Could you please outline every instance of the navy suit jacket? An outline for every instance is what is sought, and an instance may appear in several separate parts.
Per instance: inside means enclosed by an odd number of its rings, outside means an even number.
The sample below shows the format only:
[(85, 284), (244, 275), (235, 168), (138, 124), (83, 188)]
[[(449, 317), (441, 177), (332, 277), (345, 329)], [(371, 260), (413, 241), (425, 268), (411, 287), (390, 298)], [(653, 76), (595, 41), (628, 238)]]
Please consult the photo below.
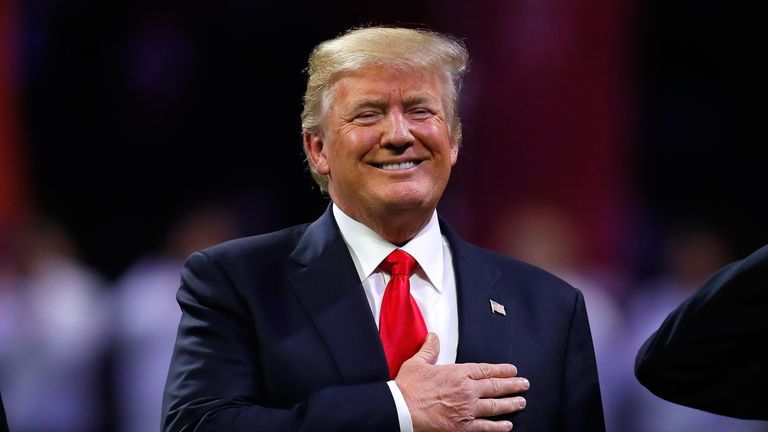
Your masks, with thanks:
[(709, 278), (701, 288), (671, 313), (660, 327), (642, 346), (637, 356), (635, 370), (638, 380), (656, 395), (673, 402), (723, 415), (741, 418), (768, 420), (768, 305), (768, 246), (764, 246), (745, 259), (728, 265)]
[[(182, 283), (177, 298), (183, 313), (165, 390), (163, 431), (399, 431), (397, 413), (388, 385), (388, 367), (375, 323), (350, 254), (329, 208), (316, 222), (265, 235), (231, 241), (191, 255), (182, 272)], [(604, 426), (593, 348), (582, 295), (564, 282), (539, 269), (464, 243), (441, 221), (441, 228), (451, 247), (456, 278), (459, 319), (457, 362), (513, 363), (531, 383), (525, 410), (510, 417), (517, 431), (568, 431), (601, 432)], [(491, 313), (490, 299), (505, 305), (507, 316)]]

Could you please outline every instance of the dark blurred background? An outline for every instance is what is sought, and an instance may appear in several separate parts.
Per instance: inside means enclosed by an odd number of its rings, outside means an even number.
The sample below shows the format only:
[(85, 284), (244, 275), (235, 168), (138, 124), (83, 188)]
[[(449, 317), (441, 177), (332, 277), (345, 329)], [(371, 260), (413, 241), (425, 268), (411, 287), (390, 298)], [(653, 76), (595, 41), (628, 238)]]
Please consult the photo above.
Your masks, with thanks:
[[(630, 361), (640, 343), (678, 302), (716, 268), (768, 242), (768, 203), (763, 192), (768, 180), (759, 148), (766, 143), (766, 68), (763, 64), (766, 14), (745, 2), (708, 1), (550, 0), (493, 0), (472, 4), (460, 1), (321, 2), (189, 1), (0, 0), (0, 347), (0, 385), (13, 431), (151, 430), (126, 420), (156, 406), (178, 317), (173, 300), (180, 264), (190, 251), (235, 236), (255, 234), (314, 220), (328, 203), (314, 185), (303, 163), (299, 118), (307, 58), (314, 45), (359, 24), (396, 24), (431, 28), (464, 39), (472, 59), (463, 91), (464, 144), (440, 211), (465, 238), (547, 268), (585, 291), (593, 327), (609, 426), (615, 431), (712, 430), (768, 430), (764, 423), (728, 421), (661, 402), (635, 386)], [(79, 400), (47, 420), (29, 413), (51, 381), (60, 382), (61, 393), (49, 391), (46, 400)], [(72, 365), (55, 377), (50, 364)], [(159, 424), (157, 407), (146, 424)], [(76, 392), (66, 379), (80, 381)]]

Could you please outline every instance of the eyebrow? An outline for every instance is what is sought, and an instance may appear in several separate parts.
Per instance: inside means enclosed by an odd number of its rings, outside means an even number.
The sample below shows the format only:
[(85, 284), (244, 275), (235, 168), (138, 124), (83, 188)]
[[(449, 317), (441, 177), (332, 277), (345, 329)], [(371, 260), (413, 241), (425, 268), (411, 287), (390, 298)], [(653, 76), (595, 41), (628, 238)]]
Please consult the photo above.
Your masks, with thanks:
[[(349, 112), (356, 111), (367, 108), (384, 108), (388, 103), (388, 97), (370, 96), (357, 101), (350, 105), (348, 110)], [(429, 95), (422, 93), (415, 93), (404, 96), (403, 103), (406, 107), (426, 103), (431, 104), (435, 103), (439, 105), (440, 101), (438, 100), (433, 100)]]
[(434, 102), (439, 104), (440, 100), (434, 100), (426, 94), (420, 93), (411, 94), (406, 96), (403, 101), (404, 105), (409, 106), (416, 105), (424, 103), (432, 103)]
[(349, 111), (355, 111), (366, 108), (382, 108), (386, 106), (388, 102), (386, 98), (382, 97), (367, 97), (363, 99), (356, 101), (349, 106)]

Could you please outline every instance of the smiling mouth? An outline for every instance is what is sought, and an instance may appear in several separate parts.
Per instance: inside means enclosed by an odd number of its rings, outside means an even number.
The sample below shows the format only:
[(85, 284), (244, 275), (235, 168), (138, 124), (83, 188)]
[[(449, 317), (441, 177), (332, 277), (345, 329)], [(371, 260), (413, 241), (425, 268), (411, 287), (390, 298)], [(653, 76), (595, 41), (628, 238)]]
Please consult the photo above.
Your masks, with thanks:
[(408, 162), (394, 163), (371, 163), (371, 165), (375, 167), (380, 169), (389, 171), (402, 170), (409, 169), (414, 167), (421, 163), (421, 161), (406, 161)]

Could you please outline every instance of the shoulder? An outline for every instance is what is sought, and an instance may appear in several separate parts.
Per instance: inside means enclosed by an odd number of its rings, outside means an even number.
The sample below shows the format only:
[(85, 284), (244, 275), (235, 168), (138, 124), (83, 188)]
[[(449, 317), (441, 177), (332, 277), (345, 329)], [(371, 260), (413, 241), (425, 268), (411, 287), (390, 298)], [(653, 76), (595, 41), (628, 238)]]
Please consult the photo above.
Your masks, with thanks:
[(213, 258), (219, 260), (227, 260), (237, 257), (278, 253), (283, 250), (289, 253), (295, 248), (309, 224), (302, 224), (274, 232), (235, 239), (218, 244), (202, 250), (200, 252)]
[[(178, 301), (192, 304), (203, 303), (210, 305), (220, 305), (226, 303), (231, 307), (262, 291), (266, 291), (263, 287), (282, 287), (284, 275), (293, 271), (295, 265), (289, 257), (306, 230), (307, 225), (299, 225), (271, 233), (240, 238), (221, 243), (193, 253), (186, 261), (181, 271), (181, 286), (177, 296)], [(254, 287), (262, 287), (255, 291)]]
[(302, 224), (274, 232), (234, 239), (212, 246), (194, 253), (187, 259), (186, 267), (190, 267), (215, 265), (228, 273), (252, 270), (262, 267), (282, 266), (287, 261), (301, 239), (309, 224)]

